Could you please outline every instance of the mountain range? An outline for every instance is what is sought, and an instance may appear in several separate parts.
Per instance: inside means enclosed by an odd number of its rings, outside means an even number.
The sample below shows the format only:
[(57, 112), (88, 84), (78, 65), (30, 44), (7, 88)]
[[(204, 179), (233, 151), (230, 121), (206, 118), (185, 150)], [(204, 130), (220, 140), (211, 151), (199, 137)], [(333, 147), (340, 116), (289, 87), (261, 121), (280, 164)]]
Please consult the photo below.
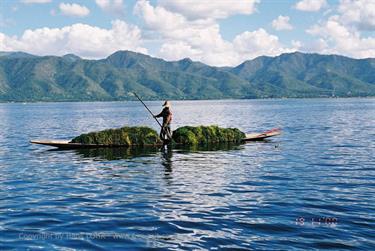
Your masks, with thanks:
[(93, 101), (130, 100), (135, 99), (131, 92), (136, 92), (146, 100), (165, 99), (210, 99), (277, 98), (328, 97), (375, 96), (375, 58), (356, 59), (335, 55), (308, 54), (299, 52), (284, 54), (274, 57), (261, 56), (244, 62), (236, 67), (213, 67), (187, 58), (177, 61), (169, 61), (130, 51), (118, 51), (104, 59), (89, 60), (70, 54), (61, 57), (55, 56), (37, 56), (22, 52), (0, 52), (0, 101)]

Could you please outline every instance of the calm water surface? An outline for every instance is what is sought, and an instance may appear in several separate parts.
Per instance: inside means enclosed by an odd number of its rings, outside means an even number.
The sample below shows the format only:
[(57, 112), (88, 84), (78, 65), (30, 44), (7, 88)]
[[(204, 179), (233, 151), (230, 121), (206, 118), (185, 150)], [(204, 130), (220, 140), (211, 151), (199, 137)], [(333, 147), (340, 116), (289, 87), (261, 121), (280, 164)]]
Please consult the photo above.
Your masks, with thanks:
[[(145, 125), (157, 128), (155, 123), (138, 102), (0, 104), (0, 249), (56, 249), (60, 250), (83, 249), (201, 249), (292, 250), (323, 249), (375, 250), (375, 244), (375, 99), (309, 99), (303, 100), (184, 101), (173, 102), (174, 128), (184, 125), (216, 124), (225, 127), (236, 127), (249, 132), (281, 127), (284, 133), (268, 142), (210, 149), (184, 150), (185, 149), (132, 151), (127, 150), (55, 151), (48, 147), (28, 144), (29, 139), (42, 138), (69, 139), (81, 133), (126, 125)], [(159, 111), (161, 102), (147, 102), (155, 113)]]

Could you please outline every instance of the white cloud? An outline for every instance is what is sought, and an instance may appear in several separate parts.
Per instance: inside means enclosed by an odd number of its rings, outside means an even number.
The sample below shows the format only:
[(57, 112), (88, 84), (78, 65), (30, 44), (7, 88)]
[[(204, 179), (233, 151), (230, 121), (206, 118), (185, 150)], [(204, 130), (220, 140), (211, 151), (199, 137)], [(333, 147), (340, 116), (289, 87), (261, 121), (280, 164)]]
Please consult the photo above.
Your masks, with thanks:
[(362, 37), (360, 33), (353, 27), (348, 27), (341, 23), (341, 17), (336, 15), (330, 17), (326, 22), (320, 23), (309, 28), (306, 32), (312, 35), (319, 37), (320, 44), (323, 45), (323, 52), (326, 53), (340, 54), (356, 58), (360, 58), (375, 57), (375, 37)]
[(284, 52), (294, 51), (294, 48), (286, 48), (279, 42), (278, 37), (267, 33), (263, 28), (252, 32), (245, 32), (239, 35), (232, 41), (227, 41), (221, 36), (219, 24), (213, 19), (189, 19), (180, 13), (172, 12), (161, 6), (153, 6), (147, 1), (138, 1), (135, 7), (135, 13), (142, 17), (147, 28), (151, 32), (158, 35), (162, 40), (162, 44), (158, 56), (162, 57), (168, 60), (178, 60), (186, 57), (212, 65), (221, 66), (238, 64), (245, 60), (253, 58), (262, 55), (277, 55)]
[(303, 45), (304, 44), (300, 41), (296, 40), (292, 40), (291, 43), (294, 49), (295, 48), (297, 50), (299, 50)]
[(338, 8), (338, 11), (341, 15), (341, 22), (348, 24), (352, 24), (356, 25), (359, 29), (368, 30), (375, 30), (375, 0), (342, 0)]
[(5, 35), (6, 34), (0, 33), (0, 51), (11, 51), (14, 49), (8, 45), (8, 41), (6, 41), (11, 39)]
[(29, 4), (34, 4), (32, 3), (39, 4), (49, 3), (53, 0), (21, 0), (22, 3)]
[(102, 9), (107, 12), (115, 14), (120, 16), (123, 15), (124, 15), (124, 5), (123, 0), (96, 0), (96, 4)]
[(72, 16), (83, 17), (89, 15), (90, 11), (86, 6), (83, 6), (78, 4), (72, 3), (73, 4), (65, 3), (60, 3), (59, 8), (61, 12), (63, 15)]
[(162, 57), (169, 60), (178, 60), (187, 57), (189, 57), (197, 61), (201, 61), (211, 65), (216, 65), (220, 66), (224, 65), (235, 64), (239, 62), (236, 54), (233, 50), (233, 45), (229, 42), (223, 39), (220, 34), (218, 25), (211, 25), (205, 29), (200, 29), (196, 27), (190, 29), (186, 28), (187, 34), (184, 34), (183, 30), (170, 33), (168, 37), (164, 36), (165, 40), (160, 49), (158, 56)]
[(161, 31), (167, 34), (169, 30), (176, 30), (179, 28), (183, 28), (186, 24), (187, 20), (183, 16), (179, 14), (170, 12), (163, 8), (158, 6), (154, 7), (147, 1), (141, 0), (137, 2), (134, 8), (135, 13), (142, 17), (146, 24), (148, 28)]
[(337, 15), (333, 15), (322, 21), (312, 26), (306, 30), (307, 33), (317, 37), (317, 40), (311, 42), (304, 48), (311, 51), (316, 51), (320, 53), (329, 54), (337, 54), (344, 55), (355, 58), (362, 58), (375, 57), (375, 38), (372, 33), (366, 37), (361, 34), (360, 30), (375, 30), (375, 2), (372, 0), (341, 0), (337, 8)]
[(293, 28), (293, 27), (289, 22), (290, 18), (288, 16), (284, 16), (280, 15), (280, 16), (272, 21), (272, 25), (274, 29), (279, 30), (292, 30)]
[(240, 54), (243, 61), (250, 58), (254, 58), (258, 56), (264, 55), (273, 56), (279, 55), (282, 53), (292, 52), (296, 50), (296, 48), (284, 48), (280, 42), (277, 36), (269, 34), (262, 28), (251, 32), (247, 31), (242, 33), (238, 35), (234, 38), (233, 43), (235, 50)]
[(256, 11), (256, 4), (260, 2), (260, 0), (229, 0), (207, 1), (185, 0), (159, 0), (158, 3), (160, 6), (172, 12), (178, 13), (184, 16), (188, 19), (192, 20), (197, 19), (215, 19), (226, 18), (229, 16), (237, 14), (251, 14)]
[(313, 12), (318, 11), (322, 8), (327, 5), (326, 0), (302, 0), (297, 3), (296, 4), (294, 7), (299, 10), (304, 11), (308, 11)]
[(188, 44), (182, 41), (177, 41), (175, 42), (164, 43), (160, 50), (160, 55), (163, 55), (164, 58), (171, 60), (176, 60), (184, 58), (188, 56), (195, 58), (200, 57), (201, 52), (199, 49), (195, 49), (191, 46)]
[(224, 40), (220, 34), (219, 25), (211, 20), (188, 20), (181, 14), (171, 12), (160, 6), (153, 7), (148, 1), (139, 1), (135, 7), (135, 12), (142, 17), (148, 29), (161, 36), (163, 43), (159, 52), (158, 56), (162, 57), (169, 60), (177, 60), (188, 56), (194, 60), (202, 61), (209, 64), (222, 65), (234, 64), (238, 62), (234, 53), (232, 44)]
[(147, 53), (146, 49), (142, 47), (141, 32), (137, 26), (130, 25), (121, 20), (114, 20), (111, 29), (104, 29), (97, 27), (79, 23), (73, 25), (60, 28), (43, 28), (32, 30), (26, 30), (21, 37), (10, 37), (0, 32), (0, 51), (22, 51), (38, 55), (62, 55), (72, 53), (85, 58), (103, 58), (118, 50), (130, 50), (143, 53)]
[(331, 49), (328, 44), (328, 43), (325, 39), (319, 38), (320, 39), (309, 41), (310, 42), (305, 45), (302, 45), (301, 48), (302, 51), (313, 52), (317, 52), (323, 54), (331, 54), (333, 53)]

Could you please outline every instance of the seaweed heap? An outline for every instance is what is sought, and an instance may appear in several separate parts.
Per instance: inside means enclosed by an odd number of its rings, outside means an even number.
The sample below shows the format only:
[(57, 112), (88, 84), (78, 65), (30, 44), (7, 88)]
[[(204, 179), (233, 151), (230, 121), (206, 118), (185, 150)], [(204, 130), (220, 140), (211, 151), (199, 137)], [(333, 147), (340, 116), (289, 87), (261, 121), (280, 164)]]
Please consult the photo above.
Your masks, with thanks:
[[(78, 143), (90, 145), (121, 146), (154, 146), (162, 143), (157, 132), (149, 127), (124, 127), (116, 129), (109, 129), (101, 131), (82, 134), (79, 136), (72, 139), (71, 143)], [(179, 145), (192, 146), (201, 145), (199, 146), (223, 143), (240, 143), (245, 138), (245, 134), (236, 128), (221, 128), (215, 125), (210, 126), (185, 126), (179, 128), (173, 132), (173, 141)]]
[(213, 125), (214, 126), (199, 126), (195, 127), (189, 126), (181, 127), (173, 132), (173, 139), (176, 143), (184, 145), (202, 145), (206, 144), (219, 143), (230, 142), (239, 143), (245, 138), (245, 134), (236, 128), (221, 128), (217, 126)]
[(149, 127), (123, 127), (116, 129), (111, 129), (83, 134), (79, 136), (72, 139), (71, 143), (91, 144), (100, 145), (106, 145), (117, 146), (115, 145), (127, 146), (138, 145), (136, 146), (155, 145), (160, 144), (161, 142), (157, 132)]

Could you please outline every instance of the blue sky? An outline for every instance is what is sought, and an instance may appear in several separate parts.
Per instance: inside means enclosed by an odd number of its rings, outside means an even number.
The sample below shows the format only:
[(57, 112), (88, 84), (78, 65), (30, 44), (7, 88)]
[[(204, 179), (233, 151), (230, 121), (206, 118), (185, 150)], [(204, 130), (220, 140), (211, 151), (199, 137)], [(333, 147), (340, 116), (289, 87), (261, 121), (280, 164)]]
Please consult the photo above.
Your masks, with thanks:
[(375, 57), (375, 0), (242, 0), (104, 0), (1, 0), (0, 5), (0, 51), (23, 51), (39, 55), (61, 55), (73, 53), (84, 58), (103, 58), (118, 50), (131, 50), (170, 60), (177, 60), (187, 57), (212, 65), (237, 65), (243, 61), (263, 55), (274, 56), (292, 51), (315, 52), (325, 54), (338, 54), (358, 58)]

